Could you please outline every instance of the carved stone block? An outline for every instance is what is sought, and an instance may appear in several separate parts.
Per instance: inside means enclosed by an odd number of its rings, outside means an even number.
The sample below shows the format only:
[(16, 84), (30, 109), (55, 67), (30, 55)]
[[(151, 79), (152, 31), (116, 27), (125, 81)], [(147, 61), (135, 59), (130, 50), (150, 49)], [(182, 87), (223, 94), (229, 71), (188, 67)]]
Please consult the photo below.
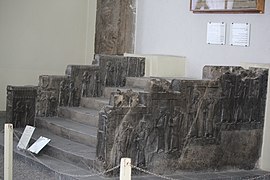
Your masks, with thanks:
[(25, 127), (26, 125), (30, 125), (34, 126), (35, 124), (35, 108), (37, 93), (37, 87), (23, 86), (7, 86), (7, 95), (6, 116), (6, 122), (11, 123), (13, 124), (14, 128)]
[(100, 68), (100, 82), (102, 87), (121, 87), (125, 86), (126, 82), (126, 77), (140, 77), (144, 76), (145, 66), (145, 58), (137, 57), (112, 56), (110, 55), (96, 55), (95, 58)]
[(136, 0), (98, 0), (97, 3), (96, 35), (95, 44), (95, 54), (107, 54), (112, 55), (128, 53), (133, 53), (134, 49), (135, 26), (136, 14)]
[(36, 114), (38, 116), (43, 116), (47, 117), (52, 116), (56, 116), (57, 114), (57, 107), (60, 105), (64, 105), (68, 104), (69, 99), (68, 92), (69, 91), (67, 83), (69, 81), (68, 77), (64, 76), (55, 76), (43, 75), (39, 77), (39, 84), (37, 93)]
[(73, 90), (73, 102), (72, 106), (79, 106), (80, 98), (83, 97), (97, 97), (101, 96), (101, 88), (100, 71), (100, 67), (95, 65), (69, 65), (66, 70), (66, 74), (72, 82), (72, 90), (69, 84), (70, 94)]
[(260, 155), (263, 128), (268, 71), (264, 69), (251, 69), (247, 70), (237, 67), (232, 67), (225, 71), (221, 71), (216, 69), (227, 69), (212, 67), (216, 71), (211, 71), (215, 75), (206, 75), (212, 79), (196, 80), (174, 80), (170, 82), (158, 79), (152, 80), (152, 90), (148, 95), (144, 94), (136, 94), (139, 100), (143, 96), (144, 101), (138, 101), (138, 106), (131, 106), (128, 97), (132, 97), (132, 91), (128, 92), (119, 92), (113, 95), (113, 105), (103, 112), (104, 118), (99, 129), (101, 133), (98, 140), (98, 156), (104, 163), (105, 169), (119, 164), (121, 157), (127, 156), (132, 158), (135, 165), (160, 173), (170, 172), (179, 169), (197, 169), (222, 168), (227, 167), (248, 169), (253, 168)]

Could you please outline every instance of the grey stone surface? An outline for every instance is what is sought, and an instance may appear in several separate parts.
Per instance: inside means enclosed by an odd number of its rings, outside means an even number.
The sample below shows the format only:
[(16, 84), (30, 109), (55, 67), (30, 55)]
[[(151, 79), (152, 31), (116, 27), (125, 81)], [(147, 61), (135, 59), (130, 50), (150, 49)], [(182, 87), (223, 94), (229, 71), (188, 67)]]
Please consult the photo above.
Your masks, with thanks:
[(95, 44), (95, 53), (98, 54), (110, 54), (108, 55), (116, 54), (133, 53), (134, 51), (135, 26), (136, 16), (136, 0), (98, 0), (97, 3), (96, 29)]
[(87, 108), (96, 110), (100, 111), (104, 106), (109, 105), (109, 98), (99, 97), (94, 97), (96, 98), (90, 97), (86, 98), (81, 98), (80, 105), (81, 106)]
[(145, 90), (149, 90), (149, 89), (151, 78), (145, 77), (127, 77), (126, 87), (137, 88), (143, 89)]
[(38, 119), (37, 117), (37, 127), (40, 128), (46, 129), (52, 132), (57, 135), (61, 136), (70, 140), (81, 143), (86, 145), (95, 146), (97, 142), (97, 128), (72, 121), (73, 120), (56, 117), (52, 118), (39, 117)]
[(218, 77), (215, 75), (213, 79), (197, 80), (178, 80), (168, 81), (165, 79), (152, 79), (150, 83), (150, 93), (137, 93), (130, 90), (125, 91), (117, 90), (112, 95), (110, 104), (114, 107), (106, 107), (100, 115), (97, 151), (97, 157), (104, 163), (106, 169), (119, 164), (121, 157), (131, 157), (135, 165), (146, 168), (155, 172), (172, 172), (178, 169), (191, 169), (195, 170), (208, 169), (239, 168), (248, 169), (252, 169), (259, 158), (262, 141), (265, 101), (266, 97), (267, 75), (268, 72), (262, 69), (255, 69), (245, 70), (237, 68), (229, 72), (225, 72)]
[(87, 125), (95, 127), (97, 127), (98, 123), (98, 117), (99, 117), (98, 113), (99, 113), (98, 111), (94, 109), (90, 109), (82, 107), (59, 107), (58, 113), (60, 118), (61, 117), (68, 119), (71, 119), (77, 122)]
[[(30, 144), (37, 140), (40, 136), (44, 136), (52, 140), (50, 142), (42, 151), (42, 154), (45, 154), (56, 159), (75, 165), (87, 170), (92, 169), (98, 169), (98, 167), (96, 167), (95, 161), (96, 153), (96, 149), (95, 147), (87, 146), (83, 144), (74, 142), (62, 137), (56, 135), (49, 131), (41, 129), (36, 129), (34, 133), (31, 141)], [(15, 129), (15, 132), (17, 137), (21, 137), (21, 135), (23, 131), (23, 129)], [(19, 140), (15, 138), (16, 143)]]

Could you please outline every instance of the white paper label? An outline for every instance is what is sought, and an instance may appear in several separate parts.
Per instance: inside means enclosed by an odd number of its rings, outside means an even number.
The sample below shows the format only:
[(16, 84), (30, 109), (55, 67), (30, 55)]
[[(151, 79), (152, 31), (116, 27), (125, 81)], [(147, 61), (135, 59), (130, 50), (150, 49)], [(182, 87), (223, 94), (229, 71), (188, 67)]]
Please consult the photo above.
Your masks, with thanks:
[(27, 147), (32, 136), (35, 129), (36, 128), (28, 125), (27, 125), (24, 130), (22, 135), (17, 146), (18, 149), (23, 149), (24, 151)]
[(38, 154), (50, 141), (51, 140), (45, 137), (41, 136), (29, 149), (28, 147), (28, 151), (32, 152), (33, 153)]

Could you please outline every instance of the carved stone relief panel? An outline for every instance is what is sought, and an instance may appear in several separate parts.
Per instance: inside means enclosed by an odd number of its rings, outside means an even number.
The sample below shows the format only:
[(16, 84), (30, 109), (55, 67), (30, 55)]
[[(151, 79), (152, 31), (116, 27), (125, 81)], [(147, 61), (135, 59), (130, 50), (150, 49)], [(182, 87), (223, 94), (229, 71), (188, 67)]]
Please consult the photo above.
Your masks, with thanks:
[[(73, 92), (74, 90), (73, 97), (74, 101), (73, 106), (79, 106), (80, 98), (83, 97), (97, 97), (101, 96), (101, 87), (100, 72), (100, 68), (99, 66), (91, 65), (69, 65), (66, 70), (66, 74), (72, 82), (72, 86)], [(69, 89), (71, 89), (71, 84), (69, 84)]]
[[(119, 164), (121, 157), (127, 156), (132, 158), (137, 166), (143, 167), (156, 172), (163, 173), (173, 171), (177, 169), (196, 169), (234, 167), (248, 169), (253, 168), (260, 155), (265, 107), (268, 71), (261, 69), (253, 69), (247, 70), (232, 67), (233, 71), (225, 71), (220, 76), (210, 80), (173, 80), (170, 84), (167, 80), (156, 79), (151, 81), (152, 84), (148, 95), (143, 94), (133, 94), (132, 91), (128, 92), (118, 92), (113, 95), (113, 106), (107, 107), (102, 114), (99, 129), (98, 148), (97, 150), (99, 159), (104, 162), (105, 168), (109, 168)], [(136, 97), (139, 101), (138, 106), (130, 106), (129, 99), (125, 97)]]
[(126, 82), (126, 77), (140, 77), (144, 76), (145, 66), (145, 58), (135, 57), (112, 56), (109, 55), (96, 55), (95, 57), (96, 61), (100, 68), (100, 82), (102, 87), (121, 87), (125, 86)]
[(70, 100), (71, 102), (71, 99), (69, 99), (69, 92), (70, 90), (68, 84), (69, 80), (68, 77), (64, 76), (53, 76), (43, 75), (39, 77), (39, 83), (37, 95), (36, 110), (36, 115), (41, 117), (46, 116), (44, 117), (52, 116), (56, 116), (57, 114), (57, 109), (58, 105), (67, 105)]
[(136, 12), (136, 0), (97, 0), (96, 25), (95, 50), (95, 54), (107, 54), (114, 55), (118, 54), (118, 55), (126, 53), (133, 53), (134, 49), (135, 28)]
[(227, 72), (233, 73), (239, 71), (239, 70), (243, 70), (243, 68), (239, 66), (204, 66), (203, 69), (203, 73), (202, 78), (205, 79), (215, 79), (219, 77), (223, 74)]
[(6, 111), (7, 117), (6, 122), (12, 123), (15, 128), (24, 127), (27, 125), (31, 125), (34, 126), (35, 122), (35, 105), (37, 93), (37, 87), (17, 86), (7, 86), (7, 102)]

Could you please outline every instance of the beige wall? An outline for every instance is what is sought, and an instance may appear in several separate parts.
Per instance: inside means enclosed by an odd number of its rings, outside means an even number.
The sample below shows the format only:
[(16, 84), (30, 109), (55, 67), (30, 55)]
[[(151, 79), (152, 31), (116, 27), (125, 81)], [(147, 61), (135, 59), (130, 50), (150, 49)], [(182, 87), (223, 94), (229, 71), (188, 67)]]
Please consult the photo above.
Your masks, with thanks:
[(0, 0), (0, 111), (5, 110), (6, 88), (7, 85), (37, 85), (38, 81), (38, 76), (42, 74), (64, 74), (67, 64), (81, 64), (90, 63), (93, 56), (94, 46), (93, 48), (94, 40), (95, 18), (96, 0)]

